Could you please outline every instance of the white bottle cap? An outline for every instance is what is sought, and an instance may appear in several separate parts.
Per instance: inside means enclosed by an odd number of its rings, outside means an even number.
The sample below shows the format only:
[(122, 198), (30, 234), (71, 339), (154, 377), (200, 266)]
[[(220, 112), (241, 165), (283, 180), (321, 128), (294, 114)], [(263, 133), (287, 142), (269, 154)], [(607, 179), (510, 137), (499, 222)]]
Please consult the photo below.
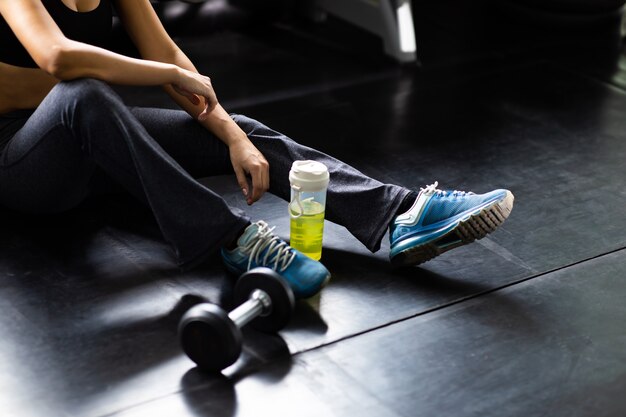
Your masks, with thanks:
[(289, 179), (292, 186), (299, 187), (300, 191), (311, 192), (320, 191), (327, 188), (329, 181), (329, 173), (327, 167), (323, 164), (319, 162), (310, 160), (294, 161), (289, 174)]

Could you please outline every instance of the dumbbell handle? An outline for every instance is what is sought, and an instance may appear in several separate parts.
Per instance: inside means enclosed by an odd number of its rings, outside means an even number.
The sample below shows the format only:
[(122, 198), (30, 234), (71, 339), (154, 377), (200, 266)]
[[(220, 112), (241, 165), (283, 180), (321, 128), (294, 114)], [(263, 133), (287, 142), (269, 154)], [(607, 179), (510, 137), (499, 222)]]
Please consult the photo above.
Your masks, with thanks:
[(264, 290), (256, 289), (251, 294), (248, 300), (230, 312), (228, 316), (235, 324), (236, 326), (240, 328), (244, 326), (255, 318), (261, 315), (265, 315), (270, 313), (272, 306), (271, 298), (269, 296)]

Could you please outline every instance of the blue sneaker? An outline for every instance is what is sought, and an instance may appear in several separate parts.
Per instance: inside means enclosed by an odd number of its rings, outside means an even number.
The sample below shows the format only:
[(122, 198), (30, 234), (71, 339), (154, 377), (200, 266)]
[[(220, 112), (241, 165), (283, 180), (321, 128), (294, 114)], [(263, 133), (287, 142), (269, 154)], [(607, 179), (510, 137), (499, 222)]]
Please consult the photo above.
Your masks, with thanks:
[(296, 298), (306, 298), (318, 293), (328, 282), (330, 278), (330, 273), (321, 263), (312, 259), (292, 248), (288, 244), (272, 233), (274, 229), (269, 227), (264, 221), (258, 221), (249, 225), (238, 239), (236, 248), (232, 250), (221, 249), (222, 258), (227, 269), (238, 276), (251, 269), (260, 266), (269, 267), (277, 272), (288, 281)]
[(407, 212), (397, 216), (390, 226), (390, 257), (392, 264), (399, 266), (416, 265), (429, 260), (449, 250), (482, 238), (502, 224), (509, 215), (513, 206), (514, 197), (511, 191), (500, 189), (484, 194), (475, 194), (471, 192), (437, 190), (437, 182), (422, 189), (414, 204)]

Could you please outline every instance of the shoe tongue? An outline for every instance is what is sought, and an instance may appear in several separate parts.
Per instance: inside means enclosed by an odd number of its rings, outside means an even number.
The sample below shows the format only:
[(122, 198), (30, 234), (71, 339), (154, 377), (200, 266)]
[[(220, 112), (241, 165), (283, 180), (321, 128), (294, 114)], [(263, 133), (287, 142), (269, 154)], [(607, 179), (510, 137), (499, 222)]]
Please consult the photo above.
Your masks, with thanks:
[(238, 241), (238, 245), (240, 246), (244, 246), (256, 237), (259, 226), (257, 224), (253, 223), (252, 223), (244, 230), (243, 234), (239, 237)]

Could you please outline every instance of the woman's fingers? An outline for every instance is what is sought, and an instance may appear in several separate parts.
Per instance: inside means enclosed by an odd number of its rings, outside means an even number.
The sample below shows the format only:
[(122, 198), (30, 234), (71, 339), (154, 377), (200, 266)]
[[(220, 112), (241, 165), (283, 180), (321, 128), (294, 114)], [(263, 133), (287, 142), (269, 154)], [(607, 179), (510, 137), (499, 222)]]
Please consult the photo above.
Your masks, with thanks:
[(267, 162), (263, 159), (258, 161), (251, 170), (250, 174), (252, 178), (253, 192), (249, 204), (251, 204), (259, 200), (263, 195), (269, 188), (269, 166)]
[(249, 205), (250, 203), (249, 190), (249, 186), (245, 173), (242, 168), (235, 167), (235, 173), (238, 184), (242, 192), (248, 203)]
[(187, 97), (192, 104), (197, 105), (200, 103), (200, 98), (194, 94), (189, 94)]
[[(232, 164), (239, 186), (249, 206), (259, 200), (269, 188), (269, 164), (263, 155), (245, 138), (247, 140), (239, 140), (229, 146), (229, 150)], [(249, 175), (250, 181), (248, 179)]]
[[(260, 163), (241, 169), (237, 169), (235, 170), (237, 181), (248, 204), (251, 205), (260, 199), (269, 188), (269, 171), (267, 162), (263, 161), (265, 163)], [(252, 186), (251, 190), (246, 173), (250, 176)]]
[(209, 108), (208, 102), (205, 98), (204, 102), (205, 102), (203, 110), (198, 116), (198, 120), (202, 121), (206, 119), (210, 111)]
[(199, 120), (205, 120), (210, 112), (217, 106), (218, 102), (217, 97), (212, 85), (210, 78), (195, 72), (184, 70), (180, 74), (181, 76), (179, 84), (174, 85), (174, 87), (178, 93), (184, 96), (193, 104), (197, 105), (202, 104), (203, 108), (198, 117)]
[(204, 109), (200, 115), (203, 119), (214, 109), (217, 104), (217, 98), (211, 82), (210, 78), (206, 76), (201, 76), (204, 83), (205, 89), (204, 96), (205, 100), (205, 104)]
[(204, 107), (203, 111), (199, 114), (198, 119), (200, 120), (204, 120), (212, 110), (216, 107), (217, 103), (217, 98), (213, 90), (212, 89), (209, 91), (213, 94), (208, 94), (210, 95), (204, 97)]
[(211, 82), (210, 78), (205, 76), (206, 77), (204, 77), (208, 87), (206, 98), (207, 100), (207, 108), (209, 112), (213, 110), (217, 104), (218, 102), (217, 97)]
[(176, 85), (173, 85), (173, 87), (176, 91), (179, 94), (187, 98), (192, 104), (196, 105), (200, 104), (200, 98), (195, 94), (187, 90)]

